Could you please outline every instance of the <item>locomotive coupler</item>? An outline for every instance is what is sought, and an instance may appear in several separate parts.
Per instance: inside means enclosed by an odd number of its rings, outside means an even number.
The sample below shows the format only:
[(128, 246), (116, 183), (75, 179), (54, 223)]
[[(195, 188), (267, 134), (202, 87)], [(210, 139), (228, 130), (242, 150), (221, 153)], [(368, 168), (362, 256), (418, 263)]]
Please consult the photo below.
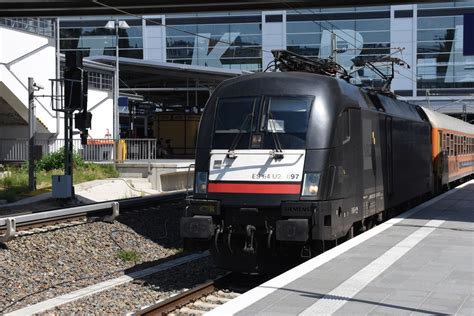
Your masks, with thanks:
[(246, 228), (247, 236), (244, 248), (243, 247), (243, 251), (248, 253), (253, 254), (255, 253), (254, 242), (254, 235), (256, 230), (255, 226), (251, 225), (247, 225)]

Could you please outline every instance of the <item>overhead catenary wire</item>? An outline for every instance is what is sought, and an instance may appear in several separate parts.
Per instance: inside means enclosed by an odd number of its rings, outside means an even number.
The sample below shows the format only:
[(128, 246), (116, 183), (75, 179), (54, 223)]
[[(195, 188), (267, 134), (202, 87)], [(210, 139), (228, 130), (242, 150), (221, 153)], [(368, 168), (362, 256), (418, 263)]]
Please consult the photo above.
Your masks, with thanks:
[[(116, 11), (122, 14), (135, 17), (144, 21), (178, 31), (187, 34), (206, 39), (211, 40), (211, 39), (221, 43), (228, 44), (229, 46), (233, 46), (244, 47), (244, 45), (240, 44), (241, 45), (230, 42), (224, 41), (220, 39), (216, 40), (198, 33), (188, 31), (159, 22), (155, 20), (149, 19), (144, 17), (127, 11), (122, 9), (117, 8), (101, 2), (97, 0), (92, 0), (92, 2), (108, 8)], [(271, 54), (273, 53), (260, 47), (255, 49)], [(331, 30), (323, 26), (319, 23), (321, 27), (331, 32)], [(293, 8), (284, 2), (282, 3), (286, 4), (290, 9), (294, 10)], [(341, 30), (344, 33), (350, 36), (348, 33)], [(343, 40), (346, 40), (341, 37), (336, 35), (338, 37)], [(265, 70), (265, 71), (269, 69), (270, 64)], [(354, 48), (358, 48), (350, 43)], [(311, 21), (314, 23), (318, 23), (313, 20)], [(329, 23), (335, 27), (335, 25), (329, 22)]]
[[(364, 43), (360, 41), (354, 36), (349, 33), (346, 32), (338, 27), (333, 23), (328, 20), (330, 19), (326, 19), (322, 21), (331, 25), (333, 29), (335, 29), (341, 32), (346, 35), (350, 38), (359, 43), (364, 44)], [(360, 48), (358, 48), (354, 45), (352, 43), (348, 42), (343, 38), (334, 33), (335, 36), (345, 41), (354, 48), (350, 49), (346, 49), (349, 50), (360, 50)], [(395, 52), (388, 54), (391, 55), (404, 50), (404, 48), (398, 47), (390, 47), (387, 49), (396, 50)], [(331, 30), (323, 26), (322, 26), (321, 22), (318, 22), (314, 20), (311, 20), (311, 22), (316, 24), (328, 31), (332, 33), (333, 33), (333, 30)], [(311, 8), (307, 8), (308, 11), (315, 15), (322, 16), (322, 17), (326, 16), (327, 17), (328, 16), (322, 13), (314, 12)], [(295, 8), (291, 7), (288, 3), (282, 1), (282, 3), (289, 7), (292, 10), (301, 15), (304, 14), (300, 12)], [(388, 48), (383, 47), (379, 47), (379, 48), (374, 47), (369, 49), (374, 50), (385, 50)]]
[[(333, 29), (332, 30), (322, 25), (322, 23), (312, 19), (311, 22), (315, 24), (328, 31), (335, 36), (346, 42), (351, 46), (353, 47), (353, 50), (360, 50), (360, 48), (349, 42), (344, 38), (343, 38), (335, 33), (334, 34), (334, 29), (337, 30), (346, 35), (351, 39), (353, 39), (356, 43), (358, 42), (362, 44), (365, 44), (359, 40), (354, 36), (341, 29), (327, 19), (322, 20), (322, 22), (330, 24)], [(297, 9), (289, 5), (287, 2), (282, 1), (280, 2), (287, 6), (290, 10), (295, 11), (298, 15), (302, 15), (304, 14)], [(321, 16), (323, 17), (327, 15), (320, 13), (315, 12), (310, 8), (308, 8), (304, 10), (308, 10), (311, 14)], [(370, 48), (376, 50), (378, 49), (382, 50), (382, 49), (386, 50), (387, 48), (382, 47), (380, 48)], [(399, 50), (401, 48), (393, 48), (389, 47), (388, 49), (395, 49)]]
[[(355, 50), (360, 50), (360, 48), (349, 42), (345, 39), (335, 33), (330, 29), (322, 25), (321, 22), (318, 22), (313, 19), (312, 18), (311, 22), (330, 32), (336, 37), (337, 37), (342, 40), (343, 40)], [(347, 35), (352, 39), (354, 39), (356, 43), (357, 42), (357, 38), (341, 29), (339, 29), (336, 25), (326, 20), (324, 22), (329, 24), (334, 28)], [(300, 15), (303, 15), (303, 13), (297, 9), (289, 5), (287, 2), (281, 1), (281, 3), (285, 5), (291, 10), (295, 12)], [(394, 49), (396, 50), (388, 55), (388, 56), (392, 56), (392, 55), (397, 53), (403, 51), (404, 48), (399, 47), (395, 47), (395, 48), (390, 47), (389, 49)], [(313, 14), (316, 15), (316, 13), (309, 8), (305, 10), (307, 10)], [(413, 69), (409, 71), (413, 74)], [(324, 14), (317, 14), (321, 16)], [(381, 49), (387, 49), (385, 48), (378, 48)], [(370, 48), (373, 49), (378, 49), (376, 48)]]
[[(183, 30), (183, 29), (159, 22), (155, 20), (147, 18), (110, 5), (104, 3), (98, 0), (92, 0), (92, 2), (116, 11), (122, 14), (140, 19), (149, 23), (161, 26), (181, 32), (187, 34), (206, 39), (211, 40), (231, 46), (244, 47), (244, 45), (236, 43), (226, 41), (219, 39), (215, 39), (201, 34), (189, 31)], [(311, 22), (317, 24), (322, 28), (334, 34), (338, 38), (347, 42), (344, 38), (336, 34), (330, 29), (322, 25), (321, 22), (316, 22), (315, 20), (311, 20)], [(356, 41), (357, 43), (357, 39), (353, 36), (341, 29), (340, 29), (332, 23), (326, 20), (324, 21)], [(296, 12), (301, 15), (302, 13), (285, 2), (281, 2), (285, 5), (291, 10)], [(270, 50), (268, 50), (261, 48), (255, 48), (256, 50), (260, 50), (261, 52), (272, 53)], [(353, 43), (348, 42), (354, 49), (359, 49)], [(307, 9), (314, 14), (315, 14), (311, 9)], [(385, 48), (378, 48), (381, 49), (387, 49)]]
[[(326, 19), (322, 21), (329, 24), (334, 28), (338, 30), (347, 35), (351, 38), (355, 40), (355, 42), (357, 42), (357, 38), (353, 36), (341, 29), (340, 29), (334, 24), (328, 21), (328, 19)], [(312, 18), (311, 22), (316, 24), (328, 31), (329, 31), (337, 37), (344, 40), (346, 40), (336, 34), (331, 30), (329, 28), (325, 27), (320, 23), (322, 22), (317, 22), (313, 19)], [(287, 6), (290, 10), (294, 11), (300, 15), (304, 15), (303, 14), (295, 8), (291, 6), (286, 2), (285, 1), (281, 1), (281, 3)], [(310, 14), (316, 15), (316, 14), (311, 8), (307, 8), (305, 9), (312, 13)], [(318, 13), (319, 16), (323, 16), (324, 17), (325, 15), (321, 13)], [(357, 49), (358, 48), (350, 43), (348, 43), (352, 46)]]
[[(227, 41), (220, 39), (216, 39), (197, 33), (181, 29), (181, 28), (162, 23), (155, 20), (147, 18), (113, 6), (104, 3), (98, 0), (91, 0), (91, 2), (118, 12), (127, 16), (131, 16), (155, 25), (162, 26), (169, 29), (175, 30), (180, 32), (220, 43), (226, 44), (230, 46), (244, 47), (244, 45)], [(312, 19), (311, 22), (328, 31), (336, 37), (347, 42), (348, 45), (352, 46), (354, 50), (359, 50), (361, 49), (334, 32), (335, 29), (346, 35), (357, 43), (358, 41), (356, 37), (339, 28), (334, 24), (326, 19), (322, 21), (329, 24), (332, 26), (333, 30)], [(303, 15), (301, 11), (284, 1), (280, 2), (298, 14)], [(399, 47), (393, 48), (389, 47), (389, 49), (395, 49), (396, 51), (389, 54), (390, 56), (403, 50)], [(261, 48), (253, 48), (259, 51), (272, 54), (272, 51)], [(403, 75), (398, 71), (394, 71), (403, 77), (415, 82), (417, 82), (411, 78)], [(316, 16), (316, 13), (309, 7), (307, 10)], [(270, 62), (265, 70), (268, 70), (271, 66), (271, 62)], [(370, 48), (373, 49), (387, 49), (385, 48)], [(410, 71), (413, 75), (414, 67)], [(317, 14), (320, 16), (326, 16), (323, 14)]]
[[(219, 39), (212, 38), (201, 34), (189, 31), (183, 30), (183, 29), (159, 22), (155, 20), (144, 17), (127, 11), (116, 7), (111, 6), (107, 4), (103, 3), (98, 0), (90, 0), (92, 2), (116, 11), (122, 14), (140, 19), (151, 24), (160, 26), (187, 34), (202, 38), (209, 40), (212, 40), (219, 43), (227, 44), (230, 46), (234, 46), (243, 47), (244, 45), (232, 42), (230, 42)], [(271, 53), (271, 51), (266, 50), (262, 48), (256, 48), (263, 52)]]

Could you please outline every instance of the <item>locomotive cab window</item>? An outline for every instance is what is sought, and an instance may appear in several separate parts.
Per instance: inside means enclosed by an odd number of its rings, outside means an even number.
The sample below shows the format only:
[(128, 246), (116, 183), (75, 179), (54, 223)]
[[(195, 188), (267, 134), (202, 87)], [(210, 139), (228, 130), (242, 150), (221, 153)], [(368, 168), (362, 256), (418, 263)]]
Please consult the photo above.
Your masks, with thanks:
[(247, 149), (251, 148), (270, 149), (301, 149), (305, 147), (310, 108), (314, 100), (313, 96), (267, 96), (263, 101), (258, 97), (224, 98), (219, 100), (216, 108), (214, 128), (213, 149)]
[(254, 129), (253, 125), (256, 120), (255, 113), (257, 112), (256, 109), (260, 102), (260, 98), (244, 97), (240, 98), (223, 98), (219, 100), (216, 108), (214, 132), (213, 143), (213, 148), (220, 149), (227, 149), (232, 142), (236, 142), (235, 147), (237, 149), (247, 149), (249, 145), (250, 132)]
[(304, 148), (309, 117), (309, 110), (314, 98), (310, 96), (277, 96), (265, 98), (265, 105), (260, 124), (260, 131), (265, 133), (263, 148), (274, 148), (276, 140), (281, 144), (282, 149), (295, 149)]

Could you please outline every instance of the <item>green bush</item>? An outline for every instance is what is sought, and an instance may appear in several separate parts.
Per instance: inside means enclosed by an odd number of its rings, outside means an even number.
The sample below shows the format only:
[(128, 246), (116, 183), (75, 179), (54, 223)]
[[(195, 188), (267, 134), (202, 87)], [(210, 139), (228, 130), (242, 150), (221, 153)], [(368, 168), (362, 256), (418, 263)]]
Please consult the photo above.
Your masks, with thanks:
[[(36, 171), (48, 171), (56, 169), (64, 169), (64, 148), (62, 148), (57, 151), (43, 156), (36, 164)], [(84, 161), (81, 156), (77, 153), (73, 153), (73, 167), (82, 167), (85, 165)]]
[(12, 202), (18, 199), (21, 194), (28, 192), (28, 173), (21, 172), (21, 168), (7, 168), (7, 171), (11, 171), (11, 175), (5, 177), (0, 179), (0, 200), (7, 200), (7, 202)]
[[(6, 171), (11, 171), (10, 175), (6, 177), (0, 178), (0, 200), (6, 199), (9, 203), (25, 197), (29, 191), (28, 184), (28, 163), (26, 162), (20, 166), (14, 167), (5, 167)], [(118, 177), (119, 174), (112, 164), (104, 164), (84, 163), (82, 159), (76, 155), (74, 155), (74, 162), (75, 166), (74, 171), (74, 182), (75, 184), (98, 179), (111, 178)], [(38, 192), (42, 189), (47, 189), (51, 187), (51, 175), (63, 174), (63, 161), (61, 156), (58, 160), (56, 156), (55, 158), (60, 164), (59, 169), (52, 169), (48, 171), (44, 170), (36, 170), (36, 176)], [(49, 167), (53, 167), (52, 158), (50, 157), (45, 157), (40, 161), (42, 164), (41, 168), (44, 168), (47, 162)], [(57, 156), (58, 152), (53, 154)]]

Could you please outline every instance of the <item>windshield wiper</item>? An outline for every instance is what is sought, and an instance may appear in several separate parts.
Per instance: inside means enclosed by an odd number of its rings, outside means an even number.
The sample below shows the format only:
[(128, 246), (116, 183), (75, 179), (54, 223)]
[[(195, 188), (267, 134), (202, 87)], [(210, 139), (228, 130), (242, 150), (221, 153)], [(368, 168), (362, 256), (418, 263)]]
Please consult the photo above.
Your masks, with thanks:
[(244, 120), (238, 131), (237, 135), (235, 136), (231, 145), (229, 148), (229, 149), (226, 156), (231, 159), (235, 159), (237, 157), (235, 154), (235, 149), (240, 141), (242, 135), (244, 130), (243, 129), (248, 120), (252, 117), (253, 117), (253, 113), (249, 113)]
[(278, 160), (284, 158), (283, 149), (278, 134), (277, 136), (277, 131), (275, 128), (275, 120), (274, 120), (271, 112), (269, 112), (269, 116), (268, 125), (271, 125), (271, 129), (272, 137), (274, 144), (275, 147), (270, 154), (273, 158), (274, 159)]

